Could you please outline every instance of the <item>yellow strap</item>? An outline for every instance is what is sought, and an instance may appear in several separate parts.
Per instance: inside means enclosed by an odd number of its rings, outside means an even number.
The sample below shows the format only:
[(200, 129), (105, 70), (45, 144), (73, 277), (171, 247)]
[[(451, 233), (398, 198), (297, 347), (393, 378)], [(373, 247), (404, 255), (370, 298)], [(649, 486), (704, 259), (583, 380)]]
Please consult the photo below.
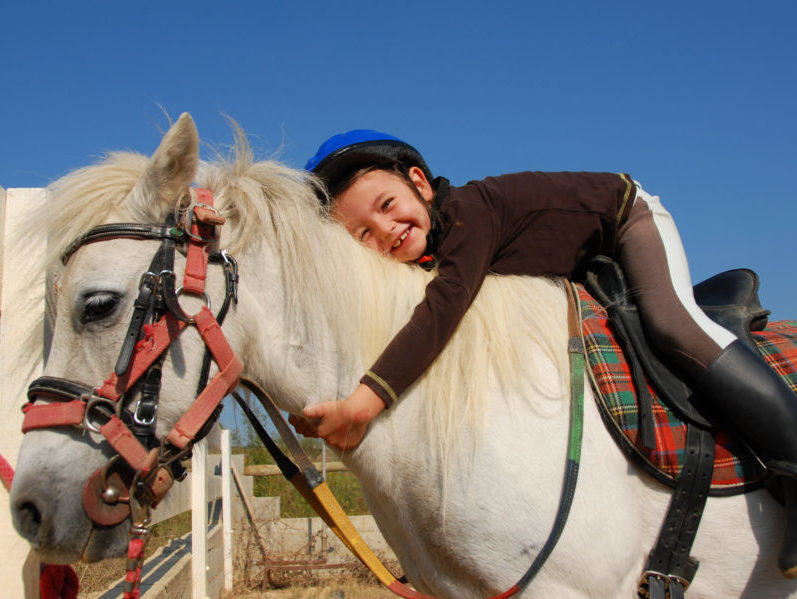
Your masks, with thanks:
[(310, 488), (302, 474), (298, 473), (289, 480), (305, 499), (344, 544), (378, 579), (383, 585), (388, 586), (396, 582), (396, 578), (390, 573), (364, 541), (349, 519), (324, 481), (313, 489)]

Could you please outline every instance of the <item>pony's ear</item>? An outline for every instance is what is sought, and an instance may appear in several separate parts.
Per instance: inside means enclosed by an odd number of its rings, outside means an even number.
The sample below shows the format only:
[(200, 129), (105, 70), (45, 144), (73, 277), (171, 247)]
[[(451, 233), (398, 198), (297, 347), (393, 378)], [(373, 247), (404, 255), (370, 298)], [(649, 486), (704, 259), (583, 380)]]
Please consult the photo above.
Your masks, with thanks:
[(199, 161), (199, 137), (194, 121), (188, 113), (183, 113), (165, 135), (154, 153), (149, 160), (144, 172), (132, 191), (128, 199), (129, 206), (134, 213), (151, 215), (156, 218), (161, 218), (174, 210), (177, 203), (186, 193), (196, 174)]

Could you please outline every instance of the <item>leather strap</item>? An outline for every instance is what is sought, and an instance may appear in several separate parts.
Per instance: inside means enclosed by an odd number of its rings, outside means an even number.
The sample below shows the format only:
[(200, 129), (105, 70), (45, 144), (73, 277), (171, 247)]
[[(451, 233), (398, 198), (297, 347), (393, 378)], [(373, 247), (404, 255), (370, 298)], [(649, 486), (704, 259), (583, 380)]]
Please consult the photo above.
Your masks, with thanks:
[(169, 346), (188, 324), (169, 313), (153, 326), (148, 335), (138, 344), (130, 365), (124, 375), (119, 376), (114, 373), (105, 381), (102, 387), (97, 390), (97, 395), (111, 399), (117, 400), (132, 387), (154, 362)]
[(62, 263), (66, 264), (70, 257), (81, 247), (87, 244), (105, 240), (122, 238), (137, 239), (172, 239), (176, 241), (182, 240), (183, 236), (182, 231), (167, 224), (160, 226), (135, 223), (116, 223), (97, 226), (76, 240), (67, 248), (61, 256)]
[(23, 434), (31, 430), (43, 428), (50, 428), (56, 426), (80, 426), (84, 420), (86, 403), (80, 399), (67, 402), (59, 402), (38, 406), (27, 404), (22, 408), (24, 415), (22, 429)]
[(203, 294), (208, 263), (209, 249), (210, 242), (215, 240), (215, 226), (223, 224), (226, 220), (219, 216), (213, 205), (213, 198), (211, 192), (206, 189), (194, 189), (195, 204), (186, 216), (194, 216), (186, 226), (189, 237), (186, 265), (183, 282), (183, 291), (188, 293)]
[(689, 553), (695, 538), (709, 492), (714, 464), (715, 438), (710, 432), (694, 425), (689, 425), (687, 431), (685, 462), (655, 547), (652, 551), (645, 571), (640, 579), (639, 594), (654, 599), (664, 599), (668, 591), (671, 599), (682, 597), (695, 575), (699, 564)]
[(176, 424), (166, 437), (167, 441), (179, 449), (183, 449), (196, 438), (198, 433), (230, 390), (237, 385), (243, 369), (243, 364), (230, 347), (216, 319), (209, 309), (204, 307), (194, 317), (199, 332), (218, 365), (219, 371)]

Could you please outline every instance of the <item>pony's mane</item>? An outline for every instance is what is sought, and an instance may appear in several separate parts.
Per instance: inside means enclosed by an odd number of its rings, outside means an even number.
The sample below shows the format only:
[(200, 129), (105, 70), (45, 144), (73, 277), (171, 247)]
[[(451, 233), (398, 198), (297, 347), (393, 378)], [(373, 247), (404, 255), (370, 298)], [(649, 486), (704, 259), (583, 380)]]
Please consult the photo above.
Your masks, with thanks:
[[(384, 258), (356, 243), (341, 225), (331, 222), (318, 201), (306, 175), (271, 162), (255, 162), (243, 133), (239, 131), (233, 158), (209, 164), (200, 183), (224, 199), (225, 217), (237, 212), (237, 220), (258, 225), (236, 239), (245, 246), (263, 242), (264, 230), (281, 261), (288, 309), (294, 310), (293, 323), (310, 337), (315, 329), (312, 323), (325, 323), (331, 329), (345, 360), (369, 365), (377, 358), (393, 335), (406, 323), (434, 274)], [(548, 409), (538, 401), (534, 407), (549, 415), (561, 410), (567, 372), (564, 297), (557, 284), (544, 278), (489, 276), (448, 346), (417, 384), (424, 398), (426, 424), (430, 439), (437, 439), (443, 447), (461, 431), (464, 423), (479, 431), (488, 390), (498, 384), (502, 392), (552, 400)], [(562, 376), (556, 380), (541, 375), (553, 366)]]
[[(33, 216), (33, 221), (45, 231), (47, 240), (46, 264), (48, 268), (59, 269), (60, 257), (71, 243), (91, 228), (107, 222), (112, 213), (124, 213), (124, 201), (138, 180), (148, 160), (144, 155), (130, 152), (115, 152), (107, 155), (100, 163), (78, 169), (57, 180), (47, 188), (48, 199)], [(139, 217), (139, 221), (156, 225), (154, 218), (126, 213), (129, 220)]]
[[(433, 274), (382, 257), (356, 243), (341, 226), (330, 221), (316, 196), (315, 182), (306, 174), (272, 161), (255, 161), (244, 133), (235, 126), (236, 140), (231, 156), (200, 164), (197, 183), (212, 190), (218, 208), (229, 224), (224, 227), (225, 245), (232, 253), (256, 252), (264, 244), (273, 247), (281, 262), (287, 319), (311, 347), (318, 330), (331, 330), (346, 363), (372, 364), (398, 329), (406, 323)], [(561, 409), (563, 381), (544, 380), (539, 370), (552, 364), (566, 374), (564, 316), (561, 290), (548, 280), (523, 277), (489, 276), (447, 348), (416, 385), (425, 398), (425, 424), (431, 439), (437, 439), (445, 456), (446, 445), (468, 424), (478, 432), (488, 390), (498, 385), (504, 393), (550, 397), (555, 410)], [(124, 200), (134, 188), (149, 159), (133, 152), (110, 153), (101, 163), (80, 169), (55, 182), (49, 189), (50, 203), (30, 221), (48, 231), (48, 267), (57, 266), (64, 249), (87, 230), (108, 220), (161, 223), (164, 215), (131, 213)]]

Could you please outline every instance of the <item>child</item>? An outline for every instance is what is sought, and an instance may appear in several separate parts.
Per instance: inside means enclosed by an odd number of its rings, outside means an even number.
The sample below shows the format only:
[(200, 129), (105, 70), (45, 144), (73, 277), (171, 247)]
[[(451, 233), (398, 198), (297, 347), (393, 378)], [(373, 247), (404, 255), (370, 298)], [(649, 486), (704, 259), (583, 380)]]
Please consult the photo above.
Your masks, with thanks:
[(457, 188), (441, 177), (435, 179), (418, 151), (393, 136), (369, 130), (356, 130), (329, 138), (305, 166), (325, 183), (332, 201), (331, 212), (363, 244), (395, 259), (438, 269), (408, 324), (400, 330), (348, 398), (305, 408), (304, 415), (310, 421), (291, 419), (299, 432), (323, 438), (341, 451), (358, 446), (370, 421), (396, 401), (442, 350), (489, 273), (578, 277), (588, 259), (597, 254), (612, 256), (622, 265), (651, 341), (677, 365), (753, 447), (772, 472), (784, 479), (789, 517), (779, 565), (787, 576), (797, 576), (797, 407), (793, 392), (758, 356), (731, 333), (707, 318), (695, 303), (685, 255), (674, 222), (657, 198), (649, 195), (627, 175), (603, 173), (518, 173), (474, 181)]

